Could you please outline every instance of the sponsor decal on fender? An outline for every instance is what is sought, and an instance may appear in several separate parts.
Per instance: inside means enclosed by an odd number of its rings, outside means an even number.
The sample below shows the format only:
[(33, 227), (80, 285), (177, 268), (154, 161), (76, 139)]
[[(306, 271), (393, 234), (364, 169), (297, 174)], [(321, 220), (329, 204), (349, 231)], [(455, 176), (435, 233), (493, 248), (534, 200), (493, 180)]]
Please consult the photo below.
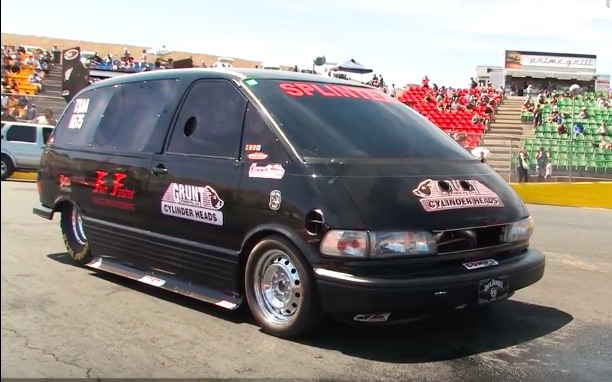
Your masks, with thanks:
[(79, 55), (79, 51), (78, 50), (73, 48), (74, 49), (69, 49), (64, 52), (63, 58), (68, 61), (73, 60)]
[(425, 211), (430, 212), (448, 210), (478, 208), (493, 207), (503, 207), (504, 205), (500, 197), (487, 187), (478, 181), (474, 180), (450, 180), (452, 181), (427, 179), (421, 182), (412, 192), (418, 197)]
[(483, 259), (485, 260), (480, 260), (461, 264), (466, 268), (466, 269), (471, 270), (482, 268), (499, 265), (499, 264), (496, 260), (492, 259)]
[(223, 226), (223, 212), (219, 211), (224, 207), (224, 202), (213, 188), (209, 186), (199, 186), (171, 183), (164, 194), (161, 201), (161, 214), (219, 226)]
[(265, 153), (259, 152), (252, 152), (247, 155), (247, 158), (251, 160), (264, 160), (269, 156)]
[(281, 191), (277, 190), (273, 190), (270, 192), (269, 201), (269, 206), (270, 210), (276, 211), (280, 209), (281, 204), (282, 200), (282, 196)]
[(252, 178), (278, 179), (282, 179), (284, 177), (285, 171), (282, 165), (278, 164), (270, 164), (263, 166), (258, 165), (254, 163), (250, 166), (249, 171), (249, 177)]
[(64, 175), (60, 175), (59, 178), (59, 190), (62, 192), (70, 193), (72, 191), (71, 186), (71, 181), (70, 177)]
[(354, 321), (373, 323), (380, 322), (387, 322), (390, 316), (390, 313), (385, 313), (383, 314), (361, 314), (357, 315), (354, 317)]

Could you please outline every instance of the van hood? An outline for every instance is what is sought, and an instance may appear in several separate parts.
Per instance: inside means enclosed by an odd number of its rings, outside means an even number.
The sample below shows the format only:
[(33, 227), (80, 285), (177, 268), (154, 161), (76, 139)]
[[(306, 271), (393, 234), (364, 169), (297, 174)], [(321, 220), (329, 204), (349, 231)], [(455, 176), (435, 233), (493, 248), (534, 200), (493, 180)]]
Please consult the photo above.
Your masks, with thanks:
[(523, 203), (507, 182), (487, 165), (474, 160), (445, 161), (441, 160), (404, 160), (400, 161), (351, 161), (313, 165), (315, 172), (323, 176), (337, 177), (346, 189), (361, 216), (365, 228), (371, 230), (423, 229), (428, 230), (445, 230), (510, 223), (527, 217), (529, 213)]

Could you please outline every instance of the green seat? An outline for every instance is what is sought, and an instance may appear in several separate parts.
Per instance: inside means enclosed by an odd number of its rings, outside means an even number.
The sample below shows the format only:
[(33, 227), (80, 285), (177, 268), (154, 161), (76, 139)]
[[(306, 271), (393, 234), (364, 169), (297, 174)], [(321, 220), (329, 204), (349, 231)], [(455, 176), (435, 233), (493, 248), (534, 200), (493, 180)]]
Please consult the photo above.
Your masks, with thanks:
[(597, 169), (597, 162), (595, 161), (588, 161), (587, 164), (587, 170), (591, 170), (596, 171)]

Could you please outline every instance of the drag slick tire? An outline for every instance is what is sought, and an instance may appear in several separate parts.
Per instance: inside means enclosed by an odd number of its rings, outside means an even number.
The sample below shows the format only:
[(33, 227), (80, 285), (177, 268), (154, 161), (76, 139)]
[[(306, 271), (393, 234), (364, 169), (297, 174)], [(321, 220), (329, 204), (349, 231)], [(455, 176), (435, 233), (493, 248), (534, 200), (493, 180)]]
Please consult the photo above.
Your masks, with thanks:
[(14, 172), (14, 166), (9, 156), (7, 155), (2, 154), (1, 157), (1, 180), (3, 181), (9, 178)]
[(317, 328), (323, 317), (317, 291), (310, 267), (301, 255), (298, 249), (285, 238), (278, 236), (271, 236), (262, 240), (254, 247), (249, 255), (245, 269), (245, 292), (249, 307), (256, 322), (265, 333), (283, 338), (292, 338), (304, 336), (311, 333)]
[(60, 224), (64, 242), (68, 253), (74, 262), (79, 265), (84, 265), (90, 262), (93, 258), (90, 251), (88, 241), (83, 228), (82, 217), (77, 207), (72, 204), (66, 204), (61, 210), (61, 220)]

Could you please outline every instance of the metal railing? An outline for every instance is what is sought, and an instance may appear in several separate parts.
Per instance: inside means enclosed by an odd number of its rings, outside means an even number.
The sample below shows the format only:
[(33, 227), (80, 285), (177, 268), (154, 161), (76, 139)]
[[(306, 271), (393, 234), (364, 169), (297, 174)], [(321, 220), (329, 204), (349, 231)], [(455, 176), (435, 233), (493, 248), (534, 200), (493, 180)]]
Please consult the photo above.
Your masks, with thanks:
[[(593, 137), (581, 136), (564, 139), (558, 137), (552, 138), (518, 137), (514, 135), (505, 136), (496, 134), (494, 139), (487, 139), (487, 135), (477, 132), (452, 131), (447, 132), (460, 145), (471, 152), (478, 147), (488, 152), (487, 163), (509, 182), (518, 182), (520, 170), (518, 159), (519, 150), (526, 150), (528, 154), (528, 163), (529, 167), (527, 171), (528, 181), (563, 181), (591, 181), (612, 180), (612, 149), (603, 148), (600, 143), (604, 140)], [(537, 151), (541, 147), (547, 155), (546, 160), (539, 167), (536, 155)], [(547, 173), (547, 161), (551, 162)]]

